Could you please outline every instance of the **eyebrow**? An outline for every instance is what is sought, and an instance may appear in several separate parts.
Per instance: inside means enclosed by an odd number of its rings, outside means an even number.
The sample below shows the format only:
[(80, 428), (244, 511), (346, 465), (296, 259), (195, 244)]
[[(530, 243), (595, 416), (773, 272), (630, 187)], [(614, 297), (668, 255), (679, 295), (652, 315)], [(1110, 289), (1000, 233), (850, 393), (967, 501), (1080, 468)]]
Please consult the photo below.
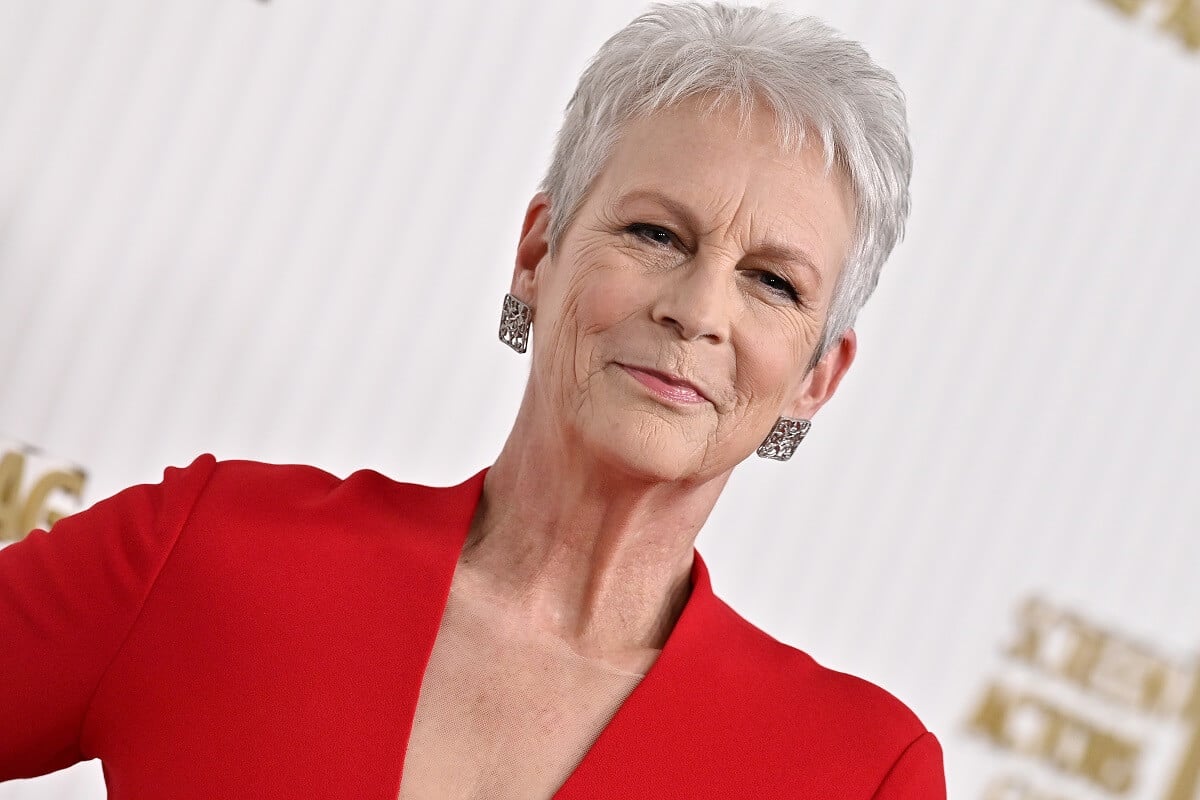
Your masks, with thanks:
[[(822, 276), (814, 261), (806, 251), (779, 242), (768, 240), (754, 249), (753, 255), (778, 264), (796, 264), (809, 272), (817, 290), (822, 286)], [(660, 191), (651, 189), (641, 189), (632, 191), (620, 196), (615, 204), (622, 208), (633, 201), (646, 200), (658, 203), (674, 215), (680, 218), (692, 228), (696, 230), (699, 226), (695, 215), (687, 205)]]

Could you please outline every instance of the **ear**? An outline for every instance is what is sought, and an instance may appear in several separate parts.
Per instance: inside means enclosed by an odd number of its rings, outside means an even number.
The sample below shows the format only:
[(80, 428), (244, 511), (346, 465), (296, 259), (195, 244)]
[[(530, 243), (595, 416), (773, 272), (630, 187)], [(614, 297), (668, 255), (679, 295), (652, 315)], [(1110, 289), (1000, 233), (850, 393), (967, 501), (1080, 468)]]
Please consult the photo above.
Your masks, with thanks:
[(788, 416), (803, 419), (812, 419), (820, 408), (832, 397), (843, 377), (853, 361), (857, 351), (857, 341), (854, 329), (848, 329), (837, 343), (833, 345), (809, 372), (802, 381), (797, 394), (786, 411)]
[(514, 270), (510, 292), (532, 308), (536, 308), (536, 299), (539, 269), (549, 252), (548, 230), (550, 219), (550, 198), (545, 192), (538, 192), (532, 198), (527, 208), (517, 249)]

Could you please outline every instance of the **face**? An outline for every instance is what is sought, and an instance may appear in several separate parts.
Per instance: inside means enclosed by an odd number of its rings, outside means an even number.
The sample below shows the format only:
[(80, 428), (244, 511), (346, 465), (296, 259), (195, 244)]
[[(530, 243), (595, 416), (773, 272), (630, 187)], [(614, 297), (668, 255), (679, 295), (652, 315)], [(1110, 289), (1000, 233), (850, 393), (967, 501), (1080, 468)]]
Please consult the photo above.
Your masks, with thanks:
[(555, 436), (614, 467), (653, 480), (705, 480), (724, 475), (758, 447), (780, 415), (810, 418), (832, 393), (854, 355), (853, 333), (810, 371), (806, 370), (822, 332), (837, 276), (853, 239), (853, 202), (841, 174), (825, 175), (819, 142), (789, 153), (777, 146), (770, 112), (757, 110), (747, 127), (735, 111), (713, 110), (696, 99), (630, 123), (552, 257), (545, 244), (550, 202), (541, 194), (531, 203), (518, 253), (512, 292), (533, 307), (533, 367), (525, 401)]

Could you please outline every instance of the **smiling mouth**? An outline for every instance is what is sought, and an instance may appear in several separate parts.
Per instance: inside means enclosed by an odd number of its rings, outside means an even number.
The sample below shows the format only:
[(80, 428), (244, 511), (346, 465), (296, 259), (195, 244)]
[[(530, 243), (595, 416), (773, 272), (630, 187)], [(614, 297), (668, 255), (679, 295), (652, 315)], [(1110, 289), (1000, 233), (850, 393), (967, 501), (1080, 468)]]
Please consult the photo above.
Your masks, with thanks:
[(618, 364), (625, 372), (658, 397), (674, 404), (687, 405), (695, 405), (710, 402), (706, 396), (694, 385), (684, 380), (653, 370), (635, 367), (623, 364)]

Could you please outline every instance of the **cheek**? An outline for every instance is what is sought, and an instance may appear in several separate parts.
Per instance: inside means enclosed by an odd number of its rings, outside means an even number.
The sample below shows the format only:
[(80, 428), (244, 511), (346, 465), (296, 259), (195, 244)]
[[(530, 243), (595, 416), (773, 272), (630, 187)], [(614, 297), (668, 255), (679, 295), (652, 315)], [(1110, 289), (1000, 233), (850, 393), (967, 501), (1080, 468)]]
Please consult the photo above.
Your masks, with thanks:
[(646, 305), (646, 289), (636, 272), (623, 268), (620, 257), (609, 249), (598, 247), (579, 251), (576, 261), (562, 273), (560, 285), (554, 293), (558, 325), (564, 332), (572, 331), (574, 336), (581, 341), (610, 330), (641, 311)]
[(597, 270), (579, 294), (579, 308), (581, 313), (585, 313), (589, 321), (589, 328), (596, 331), (609, 330), (635, 316), (644, 308), (646, 297), (635, 277), (613, 270), (601, 271)]
[(546, 377), (564, 393), (564, 401), (616, 357), (622, 334), (614, 331), (639, 310), (639, 291), (635, 278), (615, 265), (601, 260), (600, 254), (579, 253), (573, 263), (563, 262), (552, 266), (557, 271), (542, 296), (541, 313), (535, 315), (535, 348), (538, 341), (538, 316), (542, 318), (540, 351)]
[(761, 321), (744, 327), (737, 343), (737, 393), (746, 407), (765, 416), (776, 415), (782, 405), (803, 380), (805, 367), (816, 344), (821, 327), (806, 318), (790, 320), (783, 324), (777, 319), (771, 324)]

